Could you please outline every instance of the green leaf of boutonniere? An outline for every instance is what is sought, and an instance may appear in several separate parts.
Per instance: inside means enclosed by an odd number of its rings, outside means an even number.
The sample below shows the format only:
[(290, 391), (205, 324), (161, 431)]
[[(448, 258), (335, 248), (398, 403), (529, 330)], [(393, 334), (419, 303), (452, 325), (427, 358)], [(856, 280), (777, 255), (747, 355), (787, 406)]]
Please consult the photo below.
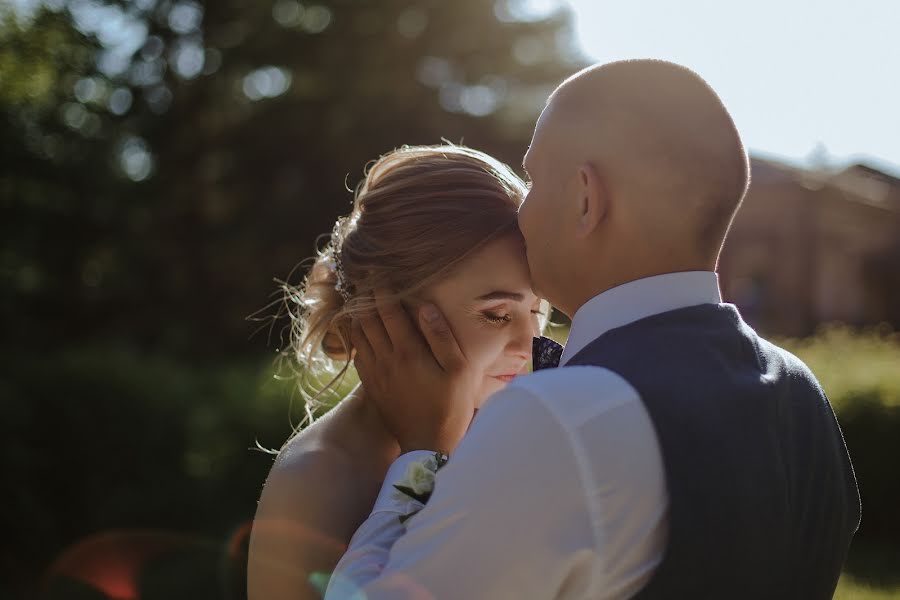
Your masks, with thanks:
[(420, 511), (416, 510), (408, 514), (402, 515), (399, 517), (399, 521), (401, 524), (405, 524), (409, 519)]
[(430, 492), (422, 494), (417, 492), (411, 488), (406, 486), (400, 485), (395, 484), (393, 487), (402, 493), (424, 504), (427, 502), (431, 495)]

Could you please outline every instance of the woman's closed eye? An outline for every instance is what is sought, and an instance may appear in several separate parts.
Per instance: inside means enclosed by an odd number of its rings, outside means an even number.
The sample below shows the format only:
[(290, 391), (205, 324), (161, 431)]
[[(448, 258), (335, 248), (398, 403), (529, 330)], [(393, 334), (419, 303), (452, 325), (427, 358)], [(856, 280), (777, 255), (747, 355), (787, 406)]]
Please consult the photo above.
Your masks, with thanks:
[[(500, 325), (508, 323), (512, 321), (513, 317), (512, 313), (504, 311), (500, 312), (486, 311), (481, 313), (482, 319), (491, 324), (496, 324)], [(539, 309), (530, 310), (531, 314), (539, 317), (544, 315), (546, 313)]]
[(481, 315), (482, 319), (491, 324), (504, 324), (510, 322), (512, 319), (512, 315), (509, 313), (502, 313), (482, 312)]

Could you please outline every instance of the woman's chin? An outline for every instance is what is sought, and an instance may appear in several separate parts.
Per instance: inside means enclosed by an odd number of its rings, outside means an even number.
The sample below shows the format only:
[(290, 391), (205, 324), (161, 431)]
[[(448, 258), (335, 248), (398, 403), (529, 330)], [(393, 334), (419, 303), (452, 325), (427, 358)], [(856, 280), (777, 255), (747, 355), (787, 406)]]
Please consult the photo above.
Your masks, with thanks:
[(483, 387), (475, 403), (476, 410), (481, 407), (492, 395), (502, 390), (508, 385), (509, 381), (505, 381), (499, 378), (489, 376), (486, 383)]

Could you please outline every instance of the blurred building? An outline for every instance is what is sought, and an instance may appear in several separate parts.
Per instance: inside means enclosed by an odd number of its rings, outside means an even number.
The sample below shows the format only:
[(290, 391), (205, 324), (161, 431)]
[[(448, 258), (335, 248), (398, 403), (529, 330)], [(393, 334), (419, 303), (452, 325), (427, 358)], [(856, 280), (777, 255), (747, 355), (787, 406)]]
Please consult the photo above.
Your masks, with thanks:
[(853, 165), (840, 171), (810, 171), (755, 157), (752, 161), (752, 183), (746, 199), (736, 218), (720, 261), (721, 286), (725, 298), (739, 306), (748, 322), (768, 333), (795, 336), (810, 335), (821, 322), (840, 321), (859, 326), (888, 322), (900, 330), (900, 178), (862, 164)]

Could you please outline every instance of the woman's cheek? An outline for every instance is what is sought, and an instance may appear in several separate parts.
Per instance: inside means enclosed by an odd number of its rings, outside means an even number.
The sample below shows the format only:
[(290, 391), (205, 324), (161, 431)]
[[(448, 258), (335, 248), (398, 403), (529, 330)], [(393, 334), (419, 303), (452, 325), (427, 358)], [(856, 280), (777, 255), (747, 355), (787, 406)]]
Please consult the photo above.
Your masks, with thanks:
[(488, 371), (502, 358), (502, 354), (505, 342), (501, 327), (494, 329), (486, 329), (480, 332), (478, 347), (472, 351), (478, 354), (478, 360), (482, 363), (482, 368)]
[(481, 350), (479, 341), (477, 328), (473, 326), (472, 319), (469, 315), (461, 314), (445, 313), (450, 327), (463, 354), (471, 364), (479, 365), (481, 361), (479, 354)]
[(464, 322), (458, 325), (454, 330), (460, 348), (470, 364), (478, 368), (485, 368), (484, 359), (484, 343), (482, 334), (478, 329), (478, 323), (472, 324)]
[(465, 330), (464, 338), (460, 341), (460, 345), (463, 352), (470, 364), (478, 368), (484, 368), (482, 353), (484, 349), (480, 339), (479, 332), (474, 328), (468, 326)]

